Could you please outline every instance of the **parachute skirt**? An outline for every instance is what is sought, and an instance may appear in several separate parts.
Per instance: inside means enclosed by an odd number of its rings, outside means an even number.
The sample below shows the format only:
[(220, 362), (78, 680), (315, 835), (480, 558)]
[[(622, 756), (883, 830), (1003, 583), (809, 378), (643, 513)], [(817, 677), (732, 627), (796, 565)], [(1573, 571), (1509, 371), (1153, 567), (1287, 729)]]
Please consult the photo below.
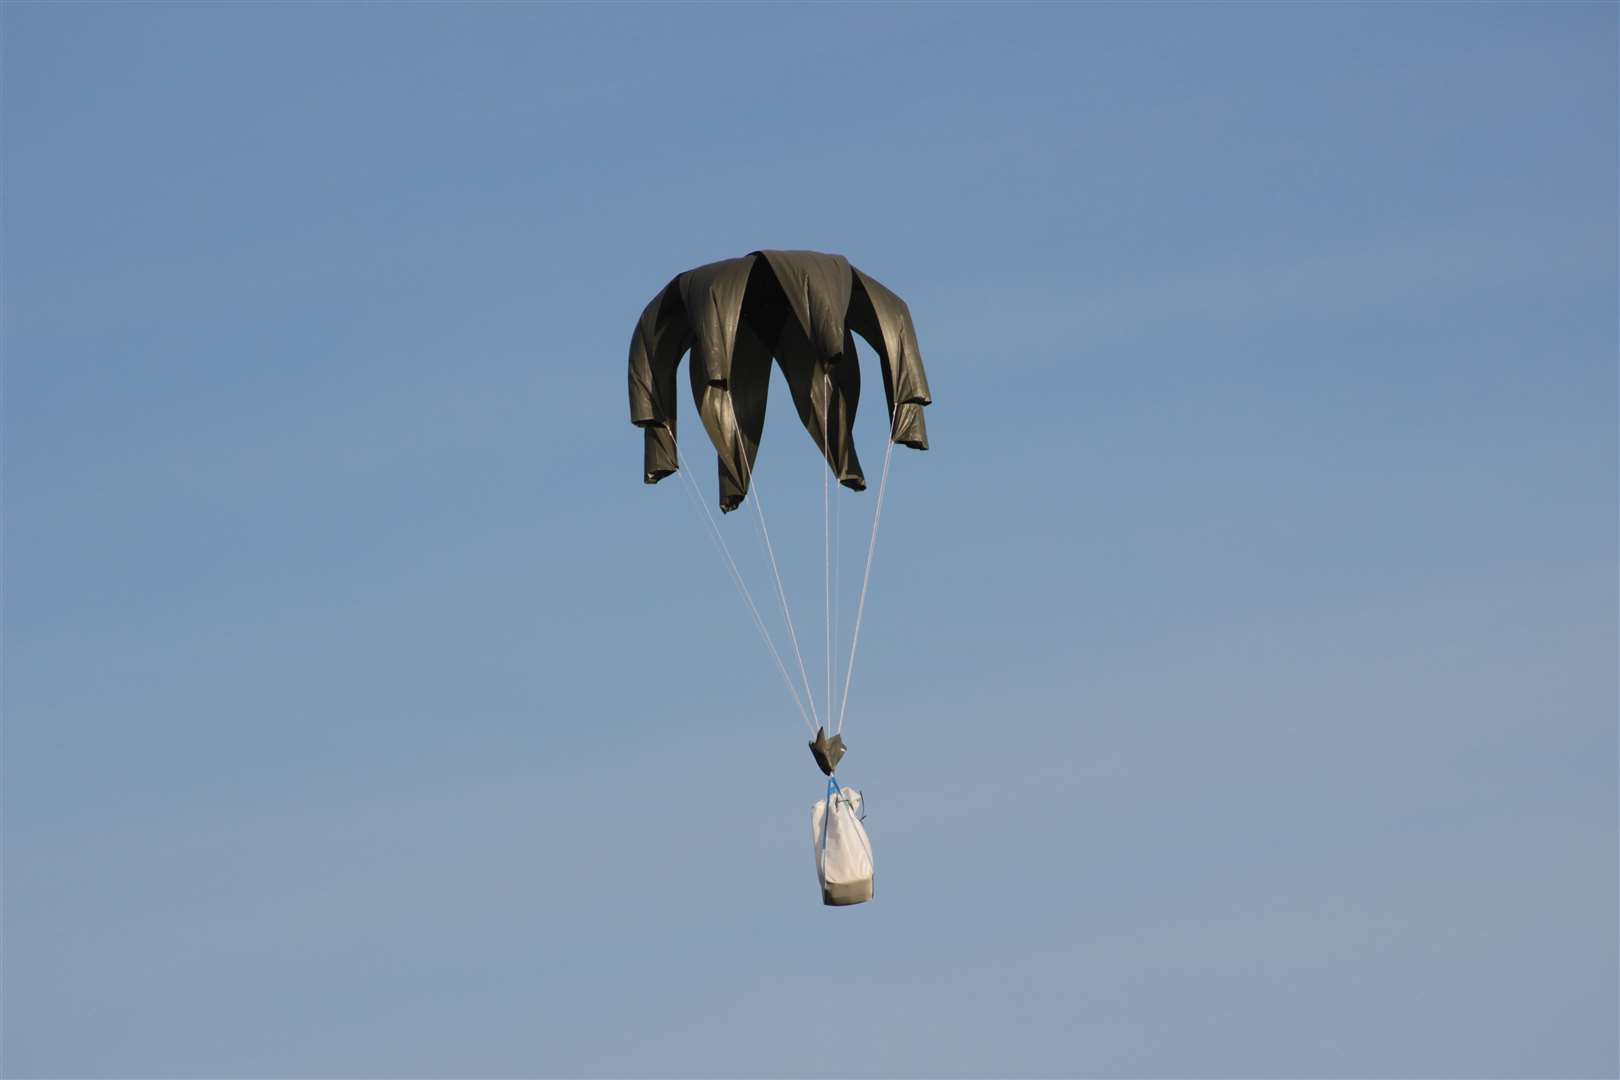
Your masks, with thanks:
[(823, 901), (826, 906), (848, 906), (872, 900), (874, 893), (874, 871), (871, 843), (862, 823), (863, 799), (860, 792), (839, 787), (835, 782), (829, 782), (829, 796), (813, 804), (811, 820), (817, 873), (822, 889)]

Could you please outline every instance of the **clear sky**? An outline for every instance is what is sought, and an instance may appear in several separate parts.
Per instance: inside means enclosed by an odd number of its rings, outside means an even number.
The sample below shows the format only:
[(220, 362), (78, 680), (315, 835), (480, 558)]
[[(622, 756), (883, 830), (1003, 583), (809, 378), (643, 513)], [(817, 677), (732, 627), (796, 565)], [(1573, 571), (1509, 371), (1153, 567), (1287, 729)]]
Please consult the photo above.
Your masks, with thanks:
[[(1617, 1074), (1617, 6), (1608, 4), (978, 6), (11, 5), (3, 9), (4, 536), (4, 1072), (15, 1077), (1021, 1076), (1608, 1077)], [(868, 792), (879, 882), (871, 905), (824, 910), (814, 880), (807, 815), (821, 788), (797, 714), (677, 479), (645, 488), (625, 398), (625, 349), (640, 309), (678, 270), (767, 246), (839, 251), (909, 300), (934, 390), (928, 453), (896, 452), (848, 715), (843, 780)], [(820, 467), (777, 384), (758, 473), (813, 682), (825, 668)], [(846, 643), (875, 491), (840, 501), (840, 639)], [(762, 604), (772, 591), (750, 516), (723, 523)], [(870, 472), (883, 457), (875, 392), (860, 425)], [(711, 500), (714, 460), (691, 424), (685, 447)]]

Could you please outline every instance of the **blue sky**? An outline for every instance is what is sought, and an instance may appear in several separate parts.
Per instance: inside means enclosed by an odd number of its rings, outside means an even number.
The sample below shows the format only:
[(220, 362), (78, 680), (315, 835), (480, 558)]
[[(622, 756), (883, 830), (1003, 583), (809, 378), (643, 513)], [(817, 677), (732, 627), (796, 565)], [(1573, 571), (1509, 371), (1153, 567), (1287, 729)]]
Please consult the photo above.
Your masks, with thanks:
[[(694, 6), (6, 4), (3, 28), (5, 1074), (18, 1077), (879, 1076), (1599, 1076), (1620, 1073), (1617, 922), (1616, 9), (1613, 5)], [(624, 397), (625, 346), (640, 308), (676, 271), (765, 246), (839, 251), (909, 300), (935, 392), (928, 453), (896, 452), (848, 716), (845, 780), (867, 791), (879, 870), (874, 904), (820, 907), (806, 821), (820, 787), (796, 713), (677, 480), (646, 488)], [(820, 471), (777, 386), (758, 473), (811, 672), (825, 670)], [(841, 637), (846, 643), (873, 492), (841, 500)], [(770, 580), (747, 513), (723, 523), (762, 602)], [(882, 459), (875, 394), (860, 425), (869, 469)], [(696, 477), (712, 498), (713, 456), (689, 436)]]

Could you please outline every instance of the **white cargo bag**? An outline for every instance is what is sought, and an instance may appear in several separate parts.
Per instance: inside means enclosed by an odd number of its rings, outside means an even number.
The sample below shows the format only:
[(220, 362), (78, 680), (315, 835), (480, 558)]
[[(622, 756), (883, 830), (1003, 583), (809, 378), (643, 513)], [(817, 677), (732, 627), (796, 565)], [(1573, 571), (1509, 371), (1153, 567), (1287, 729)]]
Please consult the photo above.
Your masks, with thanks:
[(826, 905), (839, 906), (858, 904), (871, 899), (874, 893), (874, 875), (871, 845), (861, 820), (863, 803), (861, 792), (830, 785), (828, 798), (815, 802), (812, 811), (812, 837), (815, 850), (817, 871)]

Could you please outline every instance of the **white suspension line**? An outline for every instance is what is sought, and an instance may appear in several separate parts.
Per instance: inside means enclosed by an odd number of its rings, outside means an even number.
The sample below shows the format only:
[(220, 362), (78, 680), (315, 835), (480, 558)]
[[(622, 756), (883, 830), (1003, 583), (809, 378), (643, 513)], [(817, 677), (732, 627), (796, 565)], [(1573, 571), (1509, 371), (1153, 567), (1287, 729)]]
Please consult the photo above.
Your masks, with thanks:
[(684, 453), (675, 442), (680, 461), (680, 471), (685, 479), (689, 495), (708, 522), (711, 537), (716, 543), (726, 563), (733, 580), (749, 609), (753, 622), (768, 648), (806, 726), (813, 734), (816, 728), (769, 633), (714, 517), (688, 470)]
[[(760, 495), (760, 488), (752, 473), (752, 469), (740, 427), (737, 423), (734, 404), (732, 404), (732, 423), (737, 435), (738, 444), (742, 450), (742, 461), (745, 473), (744, 482), (748, 491), (747, 500), (753, 504), (757, 513), (761, 532), (772, 569), (779, 600), (794, 650), (812, 717), (821, 725), (813, 694), (791, 616), (786, 595), (766, 523)], [(732, 403), (729, 386), (726, 390), (728, 404)], [(827, 701), (829, 716), (829, 723), (831, 702)]]
[(841, 733), (849, 694), (871, 572), (894, 446), (894, 439), (902, 404), (896, 404), (892, 420), (876, 504), (857, 613), (853, 631), (851, 648), (835, 733)]
[(832, 633), (834, 648), (833, 671), (835, 682), (838, 668), (836, 661), (839, 641), (841, 636), (841, 509), (843, 484), (836, 485), (833, 494), (833, 594)]
[(823, 429), (821, 470), (823, 482), (824, 536), (824, 610), (826, 674), (826, 707), (830, 721), (833, 692), (833, 641), (830, 510), (829, 499), (831, 486), (829, 474), (832, 470), (829, 442), (831, 391), (830, 376), (823, 362)]

